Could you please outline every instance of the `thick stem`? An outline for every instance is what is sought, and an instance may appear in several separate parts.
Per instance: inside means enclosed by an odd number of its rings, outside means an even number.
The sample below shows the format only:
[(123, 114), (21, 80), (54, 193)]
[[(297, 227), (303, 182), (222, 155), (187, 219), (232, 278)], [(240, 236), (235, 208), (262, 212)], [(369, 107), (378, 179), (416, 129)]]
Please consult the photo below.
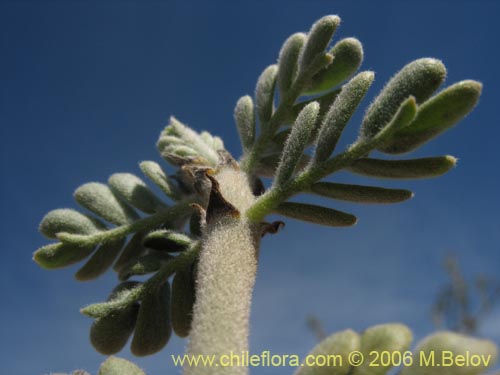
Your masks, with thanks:
[[(247, 221), (245, 212), (254, 200), (246, 175), (228, 167), (216, 176), (223, 197), (241, 212), (239, 217), (221, 214), (221, 216), (210, 218), (206, 226), (199, 259), (196, 284), (196, 300), (193, 312), (193, 318), (187, 355), (195, 358), (201, 355), (214, 356), (216, 362), (223, 356), (240, 355), (248, 351), (248, 340), (250, 307), (257, 266), (256, 256), (258, 244), (256, 227)], [(217, 366), (203, 366), (200, 362), (199, 366), (185, 366), (184, 375), (230, 374), (243, 375), (248, 373), (248, 369), (243, 366), (226, 367), (222, 362)]]

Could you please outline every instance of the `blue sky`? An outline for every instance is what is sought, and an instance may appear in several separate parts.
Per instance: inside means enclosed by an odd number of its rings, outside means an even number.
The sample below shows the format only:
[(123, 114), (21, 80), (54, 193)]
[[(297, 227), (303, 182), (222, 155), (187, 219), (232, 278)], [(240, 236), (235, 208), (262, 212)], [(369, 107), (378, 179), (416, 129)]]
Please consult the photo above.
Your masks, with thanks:
[[(2, 306), (0, 310), (2, 373), (21, 375), (68, 371), (82, 367), (95, 374), (104, 357), (96, 353), (87, 341), (91, 320), (77, 313), (80, 307), (103, 299), (116, 282), (111, 272), (95, 282), (79, 283), (73, 279), (74, 268), (50, 272), (39, 269), (31, 260), (32, 252), (47, 241), (36, 232), (39, 221), (47, 211), (59, 207), (75, 207), (71, 194), (82, 182), (105, 181), (111, 173), (126, 171), (139, 174), (139, 160), (160, 160), (153, 144), (171, 114), (199, 130), (205, 129), (223, 137), (229, 151), (239, 157), (239, 145), (232, 118), (233, 105), (240, 96), (253, 92), (255, 81), (263, 68), (275, 61), (282, 42), (293, 32), (307, 30), (312, 22), (325, 14), (338, 14), (344, 19), (336, 38), (354, 36), (364, 42), (365, 58), (362, 69), (377, 71), (376, 80), (362, 106), (366, 106), (395, 71), (415, 58), (430, 56), (441, 58), (449, 69), (447, 84), (469, 78), (484, 82), (483, 98), (475, 112), (456, 128), (417, 151), (416, 156), (450, 154), (459, 157), (459, 167), (438, 180), (371, 183), (410, 188), (417, 194), (412, 201), (392, 206), (359, 206), (326, 202), (332, 206), (357, 214), (361, 220), (355, 228), (331, 229), (290, 221), (282, 233), (264, 240), (253, 308), (251, 342), (252, 351), (305, 354), (316, 342), (304, 323), (308, 313), (315, 313), (330, 332), (350, 327), (360, 330), (377, 323), (399, 321), (410, 325), (418, 338), (432, 331), (429, 309), (437, 289), (445, 280), (440, 264), (448, 251), (456, 252), (469, 277), (481, 273), (496, 277), (500, 264), (500, 241), (498, 153), (500, 80), (498, 43), (500, 4), (495, 1), (310, 1), (211, 1), (135, 1), (0, 1), (0, 115), (2, 147), (1, 224), (2, 269), (1, 280)], [(171, 365), (170, 354), (182, 353), (185, 343), (175, 337), (161, 353), (149, 358), (133, 359), (151, 374), (180, 373)], [(500, 342), (500, 311), (490, 315), (481, 333)], [(342, 145), (353, 141), (363, 112), (361, 108), (344, 135)], [(343, 172), (334, 178), (339, 181), (372, 182)], [(260, 369), (252, 373), (292, 374), (292, 369)], [(132, 358), (127, 347), (120, 355)]]

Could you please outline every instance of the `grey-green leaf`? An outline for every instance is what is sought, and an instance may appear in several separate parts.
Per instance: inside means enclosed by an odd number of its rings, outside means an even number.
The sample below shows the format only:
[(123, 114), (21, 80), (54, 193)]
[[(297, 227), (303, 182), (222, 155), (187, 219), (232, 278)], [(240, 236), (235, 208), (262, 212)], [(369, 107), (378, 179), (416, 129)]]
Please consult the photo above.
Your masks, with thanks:
[(49, 238), (57, 238), (56, 233), (65, 232), (75, 234), (91, 234), (106, 229), (105, 225), (95, 218), (81, 213), (72, 209), (55, 209), (46, 214), (39, 225), (40, 232)]
[(244, 152), (248, 152), (251, 148), (254, 142), (255, 136), (256, 125), (255, 124), (255, 115), (253, 102), (251, 97), (247, 95), (239, 99), (236, 105), (234, 112), (234, 117), (238, 131), (240, 139)]
[(171, 335), (170, 310), (170, 284), (166, 282), (155, 290), (149, 290), (147, 294), (142, 298), (141, 302), (135, 330), (131, 345), (131, 350), (134, 355), (139, 356), (145, 356), (153, 354), (162, 349), (167, 343)]
[(81, 186), (75, 191), (74, 196), (77, 202), (85, 208), (94, 213), (100, 216), (109, 222), (118, 225), (130, 224), (140, 218), (135, 211), (119, 199), (116, 196), (107, 185), (100, 183), (88, 183)]
[(129, 173), (117, 173), (110, 176), (108, 182), (112, 190), (126, 201), (133, 206), (146, 213), (153, 214), (166, 207), (166, 206), (147, 186), (139, 177)]
[(445, 89), (435, 96), (423, 103), (419, 108), (415, 119), (407, 126), (401, 129), (393, 136), (391, 140), (378, 149), (384, 152), (391, 154), (397, 154), (411, 152), (455, 125), (467, 115), (476, 105), (481, 94), (482, 87), (481, 83), (471, 80), (467, 80), (455, 84)]
[(281, 159), (276, 172), (275, 185), (279, 187), (286, 183), (292, 176), (309, 141), (314, 128), (319, 111), (319, 104), (316, 102), (312, 102), (303, 109), (299, 115), (285, 144)]
[(99, 370), (98, 375), (146, 375), (142, 370), (133, 363), (127, 360), (117, 357), (111, 356), (100, 366)]
[(143, 244), (145, 247), (161, 251), (172, 252), (177, 252), (185, 250), (192, 244), (193, 240), (188, 236), (184, 234), (169, 230), (163, 229), (159, 229), (149, 233), (144, 237)]
[[(378, 353), (388, 352), (391, 353), (395, 352), (400, 353), (404, 353), (409, 347), (413, 339), (412, 333), (405, 325), (399, 324), (381, 324), (369, 328), (365, 330), (361, 338), (361, 347), (360, 351), (364, 354), (365, 358), (370, 358), (370, 354), (374, 351)], [(393, 366), (379, 363), (380, 366), (371, 366), (373, 361), (365, 360), (361, 365), (353, 369), (352, 375), (363, 375), (367, 374), (374, 375), (384, 375)]]
[[(481, 374), (488, 368), (492, 367), (496, 361), (498, 354), (498, 349), (494, 342), (491, 341), (468, 336), (453, 332), (442, 331), (429, 336), (420, 341), (415, 350), (413, 355), (425, 359), (422, 361), (414, 361), (412, 366), (403, 368), (401, 375), (477, 375)], [(481, 356), (482, 360), (470, 364), (453, 362), (451, 363), (451, 356), (456, 359), (459, 356), (471, 358), (475, 356)], [(433, 355), (435, 359), (435, 364), (425, 362)], [(437, 363), (444, 366), (436, 366)]]
[(312, 95), (326, 91), (340, 84), (348, 79), (358, 70), (362, 63), (363, 59), (363, 50), (361, 42), (355, 38), (345, 38), (336, 43), (330, 52), (334, 57), (333, 63), (313, 76), (310, 88), (306, 94), (308, 95)]
[(162, 253), (155, 252), (155, 253), (146, 254), (132, 260), (125, 264), (120, 268), (119, 275), (119, 279), (123, 281), (134, 275), (144, 275), (152, 273), (158, 271), (161, 267), (165, 263), (172, 259), (172, 256)]
[(330, 335), (315, 346), (309, 354), (322, 362), (323, 357), (327, 361), (331, 361), (330, 363), (326, 362), (325, 366), (308, 366), (305, 361), (294, 375), (347, 375), (351, 369), (349, 362), (349, 356), (352, 352), (360, 350), (360, 335), (350, 329)]
[(125, 239), (120, 239), (107, 242), (101, 245), (83, 267), (79, 269), (75, 275), (75, 278), (80, 281), (86, 281), (94, 279), (106, 272), (113, 263), (122, 249)]
[(172, 326), (175, 333), (180, 337), (187, 337), (189, 333), (191, 326), (193, 308), (195, 300), (195, 290), (194, 265), (191, 264), (187, 267), (177, 271), (173, 280), (172, 287), (172, 295), (171, 312)]
[(143, 253), (145, 249), (142, 243), (144, 235), (142, 232), (137, 232), (130, 238), (117, 260), (113, 266), (113, 269), (118, 272), (124, 265), (132, 260), (137, 258)]
[(154, 183), (169, 197), (175, 200), (180, 199), (179, 192), (178, 188), (172, 183), (160, 165), (155, 162), (151, 161), (144, 161), (139, 164), (142, 171), (150, 180)]
[(360, 159), (352, 163), (348, 169), (352, 172), (363, 175), (380, 178), (399, 179), (409, 179), (430, 178), (440, 176), (446, 173), (456, 165), (457, 159), (452, 156), (442, 156), (438, 157), (433, 157), (416, 159), (400, 160), (389, 160), (366, 158)]
[(339, 226), (351, 226), (356, 224), (357, 218), (353, 215), (337, 210), (315, 205), (291, 202), (284, 202), (277, 206), (273, 211), (278, 214), (288, 217), (317, 224), (336, 227)]
[(328, 159), (336, 146), (342, 132), (371, 85), (374, 78), (374, 72), (362, 72), (354, 77), (350, 82), (345, 85), (325, 116), (318, 135), (316, 149), (312, 162), (316, 165)]
[(93, 251), (95, 247), (80, 247), (75, 245), (58, 242), (43, 246), (33, 253), (33, 259), (40, 267), (47, 269), (56, 269), (72, 265), (79, 262), (89, 256)]
[(336, 29), (340, 23), (340, 18), (335, 15), (329, 15), (322, 18), (315, 22), (307, 35), (307, 39), (302, 49), (302, 52), (299, 59), (299, 74), (309, 69), (314, 60), (320, 55), (324, 53), (325, 49), (328, 47)]
[(257, 113), (261, 126), (265, 125), (271, 118), (274, 108), (274, 96), (277, 74), (278, 69), (276, 64), (267, 67), (263, 72), (258, 79), (255, 92), (255, 98)]
[(281, 99), (285, 96), (290, 89), (296, 77), (298, 69), (298, 60), (300, 55), (301, 49), (305, 42), (307, 37), (304, 33), (295, 33), (286, 40), (279, 54), (278, 65), (278, 71), (277, 82)]
[(446, 69), (442, 62), (436, 59), (430, 58), (423, 58), (413, 61), (404, 67), (393, 77), (389, 81), (368, 109), (363, 120), (361, 134), (363, 138), (371, 138), (381, 130), (392, 118), (404, 100), (411, 96), (413, 96), (418, 104), (422, 103), (431, 96), (444, 80), (446, 76)]
[(360, 203), (379, 203), (383, 204), (403, 202), (413, 197), (413, 193), (411, 191), (402, 189), (390, 189), (378, 187), (347, 184), (324, 182), (319, 182), (311, 185), (310, 190), (313, 193), (325, 197), (334, 199)]

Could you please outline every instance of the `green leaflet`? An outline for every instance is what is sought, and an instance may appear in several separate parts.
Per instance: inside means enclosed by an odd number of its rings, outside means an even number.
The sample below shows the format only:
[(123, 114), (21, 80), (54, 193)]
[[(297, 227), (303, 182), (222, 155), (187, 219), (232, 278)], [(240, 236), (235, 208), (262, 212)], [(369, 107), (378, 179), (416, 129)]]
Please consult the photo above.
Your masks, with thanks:
[(87, 183), (77, 188), (74, 194), (76, 201), (82, 206), (92, 212), (100, 216), (109, 222), (118, 225), (130, 224), (140, 218), (135, 211), (126, 204), (117, 198), (116, 196), (107, 185), (100, 183)]
[(299, 115), (285, 144), (276, 172), (275, 179), (275, 183), (278, 187), (286, 183), (291, 178), (299, 163), (303, 153), (311, 137), (319, 110), (319, 105), (316, 101), (306, 106)]
[(284, 202), (277, 206), (273, 211), (278, 214), (288, 217), (304, 221), (329, 226), (351, 226), (356, 224), (357, 218), (353, 215), (340, 211), (324, 207), (309, 204), (289, 202)]
[(277, 73), (278, 70), (277, 65), (269, 65), (262, 73), (258, 79), (255, 91), (255, 100), (257, 113), (261, 127), (269, 121), (272, 115), (274, 108), (274, 95)]
[[(277, 153), (273, 153), (260, 159), (255, 171), (258, 175), (266, 177), (274, 177), (278, 166), (281, 160), (281, 152)], [(308, 165), (310, 161), (310, 156), (306, 154), (302, 154), (297, 164), (297, 169), (301, 169)]]
[(193, 264), (177, 271), (173, 280), (172, 287), (171, 315), (173, 331), (180, 337), (187, 337), (189, 333), (191, 326), (193, 308), (195, 300), (195, 282), (194, 271), (195, 265)]
[(372, 177), (398, 179), (409, 179), (430, 178), (439, 176), (444, 174), (456, 165), (457, 159), (452, 156), (441, 156), (439, 157), (432, 157), (416, 159), (400, 160), (387, 160), (367, 158), (360, 159), (352, 163), (347, 169), (355, 173)]
[(164, 264), (173, 258), (173, 257), (167, 254), (156, 252), (143, 255), (131, 260), (127, 263), (122, 266), (119, 271), (119, 279), (123, 281), (134, 275), (144, 275), (152, 273), (158, 271), (161, 267)]
[(247, 95), (239, 99), (236, 105), (234, 112), (234, 117), (237, 128), (244, 153), (250, 150), (254, 142), (255, 138), (256, 127), (255, 122), (255, 115), (253, 102), (251, 97)]
[(341, 360), (336, 360), (336, 363), (329, 366), (308, 366), (305, 362), (298, 370), (295, 375), (346, 375), (350, 372), (351, 368), (349, 364), (349, 356), (351, 353), (360, 349), (360, 342), (361, 340), (359, 334), (351, 330), (346, 330), (331, 335), (315, 346), (309, 355), (314, 356), (317, 360), (321, 360), (321, 358), (331, 356), (332, 354), (340, 356)]
[(101, 245), (83, 267), (79, 269), (75, 275), (76, 279), (80, 281), (88, 281), (97, 278), (109, 269), (123, 247), (125, 240), (124, 238), (104, 243)]
[(369, 88), (373, 82), (374, 76), (374, 72), (362, 72), (353, 78), (350, 82), (345, 85), (325, 116), (318, 135), (316, 148), (313, 160), (313, 164), (318, 164), (329, 158), (335, 147), (339, 139), (342, 132)]
[(319, 182), (311, 185), (310, 191), (315, 194), (329, 198), (360, 203), (398, 203), (409, 199), (413, 197), (413, 193), (411, 191), (402, 189), (390, 189), (378, 187), (335, 183), (323, 182)]
[[(396, 352), (404, 353), (409, 347), (413, 339), (412, 332), (405, 326), (401, 324), (381, 324), (369, 328), (365, 330), (361, 338), (361, 346), (360, 351), (364, 354), (365, 358), (371, 358), (370, 354), (373, 350), (381, 353), (387, 350), (389, 353)], [(385, 366), (381, 365), (377, 367), (371, 366), (371, 360), (365, 360), (361, 365), (353, 369), (352, 375), (364, 375), (368, 374), (373, 375), (384, 375), (393, 366)]]
[(307, 39), (303, 47), (299, 60), (299, 74), (309, 69), (317, 57), (324, 53), (330, 42), (337, 27), (340, 23), (340, 18), (335, 15), (329, 15), (322, 18), (315, 22), (307, 35)]
[(143, 240), (143, 244), (145, 247), (161, 251), (172, 252), (177, 252), (186, 250), (192, 243), (193, 241), (190, 237), (184, 234), (164, 229), (160, 229), (151, 232), (146, 235)]
[(143, 173), (169, 197), (177, 201), (180, 198), (178, 189), (170, 180), (159, 164), (155, 162), (151, 161), (144, 161), (139, 164), (141, 169)]
[(146, 295), (142, 298), (138, 315), (134, 334), (131, 345), (131, 350), (134, 355), (139, 356), (145, 356), (153, 354), (161, 350), (167, 343), (171, 335), (170, 310), (170, 285), (166, 281), (163, 285), (153, 290), (148, 290)]
[(111, 356), (100, 366), (99, 370), (98, 375), (146, 375), (142, 370), (133, 363), (127, 360), (117, 357)]
[(307, 95), (312, 95), (326, 91), (340, 84), (350, 78), (359, 68), (363, 60), (363, 51), (362, 44), (355, 38), (345, 38), (336, 43), (329, 53), (334, 56), (333, 63), (313, 76)]
[(277, 81), (280, 97), (283, 98), (290, 89), (296, 77), (298, 69), (298, 61), (301, 49), (307, 38), (304, 33), (295, 33), (286, 40), (279, 54), (278, 63), (278, 72)]
[(415, 119), (407, 126), (401, 129), (393, 136), (391, 140), (378, 149), (390, 154), (397, 154), (409, 152), (414, 150), (452, 127), (465, 117), (476, 105), (481, 94), (482, 86), (479, 82), (467, 80), (455, 84), (445, 89), (435, 96), (423, 103), (419, 108)]
[(443, 64), (438, 60), (430, 58), (423, 58), (414, 61), (402, 68), (386, 85), (368, 109), (363, 120), (361, 128), (361, 137), (365, 139), (369, 139), (379, 132), (381, 128), (387, 124), (395, 114), (402, 102), (412, 95), (418, 104), (425, 102), (440, 85), (444, 81), (446, 74), (446, 70)]
[(145, 250), (142, 244), (143, 239), (144, 235), (142, 232), (137, 232), (128, 241), (119, 257), (113, 266), (113, 269), (118, 272), (123, 266), (123, 265), (127, 263), (133, 259), (135, 259), (141, 255)]
[(482, 374), (484, 370), (494, 365), (498, 355), (498, 349), (494, 342), (467, 336), (453, 332), (442, 331), (426, 337), (419, 342), (413, 353), (423, 353), (426, 358), (429, 358), (430, 353), (434, 353), (436, 359), (436, 363), (440, 363), (444, 350), (453, 353), (454, 357), (459, 356), (467, 356), (482, 355), (485, 359), (489, 359), (487, 366), (483, 363), (473, 366), (451, 364), (445, 367), (432, 366), (432, 364), (421, 363), (414, 361), (412, 366), (403, 368), (400, 375), (475, 375)]
[(111, 189), (131, 205), (146, 213), (153, 214), (166, 207), (166, 206), (147, 186), (139, 177), (129, 173), (117, 173), (110, 176), (108, 183)]
[(75, 245), (58, 242), (43, 246), (33, 253), (33, 260), (40, 266), (46, 269), (55, 269), (65, 267), (79, 262), (89, 256), (93, 251), (95, 247), (94, 246), (88, 247), (82, 247)]
[(98, 220), (90, 216), (81, 213), (72, 209), (57, 209), (51, 211), (45, 215), (40, 224), (39, 227), (40, 232), (49, 238), (57, 238), (56, 233), (64, 232), (78, 234), (91, 234), (106, 229), (105, 225)]

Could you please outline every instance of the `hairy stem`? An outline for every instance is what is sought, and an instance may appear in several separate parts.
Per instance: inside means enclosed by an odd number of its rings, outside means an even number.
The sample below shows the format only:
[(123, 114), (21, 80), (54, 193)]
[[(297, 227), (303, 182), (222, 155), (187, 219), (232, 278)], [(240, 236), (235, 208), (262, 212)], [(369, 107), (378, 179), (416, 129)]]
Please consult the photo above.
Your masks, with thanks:
[[(248, 340), (250, 307), (257, 266), (258, 231), (256, 226), (249, 223), (244, 213), (254, 200), (246, 175), (239, 171), (227, 168), (216, 176), (222, 196), (240, 212), (239, 218), (222, 213), (207, 219), (208, 222), (206, 226), (199, 259), (196, 284), (196, 301), (194, 306), (192, 326), (187, 353), (190, 356), (206, 355), (215, 357), (217, 362), (223, 355), (239, 354), (248, 350)], [(205, 367), (201, 365), (184, 368), (184, 375), (231, 374), (242, 375), (248, 373), (248, 369), (242, 366), (226, 367), (223, 362), (218, 366)]]

